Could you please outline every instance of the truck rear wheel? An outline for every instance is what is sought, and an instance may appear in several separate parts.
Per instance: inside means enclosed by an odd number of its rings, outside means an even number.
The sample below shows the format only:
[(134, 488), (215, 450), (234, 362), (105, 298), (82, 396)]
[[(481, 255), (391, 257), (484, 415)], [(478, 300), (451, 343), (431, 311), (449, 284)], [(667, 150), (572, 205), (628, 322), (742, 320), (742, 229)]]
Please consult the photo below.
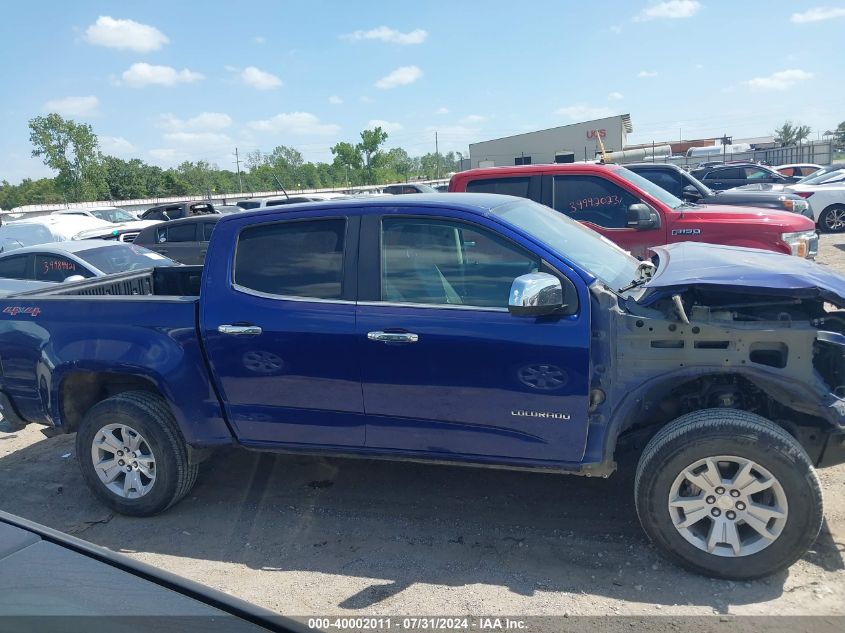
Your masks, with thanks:
[(163, 511), (187, 494), (195, 482), (199, 466), (188, 464), (186, 445), (173, 416), (165, 402), (157, 395), (141, 391), (131, 391), (118, 394), (100, 402), (90, 409), (83, 419), (77, 432), (76, 443), (77, 458), (84, 478), (92, 492), (106, 505), (118, 513), (135, 516), (149, 516)]
[(688, 569), (710, 576), (731, 579), (748, 579), (767, 575), (789, 566), (804, 554), (814, 542), (821, 528), (823, 513), (821, 488), (813, 466), (800, 444), (782, 428), (756, 414), (730, 409), (708, 409), (684, 415), (660, 430), (647, 445), (638, 464), (635, 481), (635, 499), (638, 515), (646, 533), (662, 552)]

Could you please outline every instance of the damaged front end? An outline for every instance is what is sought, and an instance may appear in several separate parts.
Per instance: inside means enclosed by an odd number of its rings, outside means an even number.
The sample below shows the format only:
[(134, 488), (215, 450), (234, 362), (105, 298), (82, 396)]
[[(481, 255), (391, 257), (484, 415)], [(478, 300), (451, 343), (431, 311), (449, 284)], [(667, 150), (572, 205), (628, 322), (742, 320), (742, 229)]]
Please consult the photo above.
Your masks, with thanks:
[(608, 424), (612, 442), (621, 435), (635, 437), (693, 410), (723, 407), (753, 411), (781, 425), (796, 437), (819, 467), (845, 462), (845, 279), (811, 262), (751, 249), (715, 248), (699, 244), (679, 244), (655, 249), (659, 259), (657, 271), (649, 281), (619, 301), (615, 294), (594, 288), (594, 297), (605, 309), (593, 311), (607, 318), (606, 357), (594, 366), (594, 385), (606, 397), (593, 409), (594, 422)]

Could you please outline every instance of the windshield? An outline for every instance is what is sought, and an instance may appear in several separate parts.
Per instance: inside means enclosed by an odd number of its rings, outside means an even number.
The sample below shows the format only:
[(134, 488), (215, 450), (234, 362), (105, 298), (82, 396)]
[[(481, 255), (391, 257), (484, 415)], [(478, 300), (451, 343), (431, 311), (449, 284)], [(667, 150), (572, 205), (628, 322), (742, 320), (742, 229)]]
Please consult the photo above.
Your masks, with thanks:
[(838, 182), (845, 179), (845, 169), (841, 168), (832, 169), (814, 173), (798, 181), (798, 184), (806, 184), (817, 185)]
[(122, 209), (99, 209), (97, 210), (92, 210), (91, 214), (97, 218), (112, 223), (128, 222), (137, 220), (137, 218)]
[(501, 219), (543, 244), (597, 278), (610, 288), (616, 290), (625, 286), (635, 279), (640, 262), (623, 250), (596, 232), (550, 208), (530, 201), (520, 201), (502, 205), (491, 210), (492, 215)]
[(124, 244), (115, 244), (76, 253), (76, 256), (85, 261), (106, 274), (110, 274), (138, 270), (160, 266), (172, 266), (180, 264), (164, 256), (139, 246)]
[(614, 173), (621, 177), (659, 201), (672, 209), (678, 209), (689, 204), (678, 198), (668, 191), (637, 174), (623, 167), (616, 170)]
[(48, 227), (38, 224), (21, 223), (17, 224), (13, 222), (0, 227), (0, 252), (11, 250), (14, 248), (29, 246), (57, 241)]

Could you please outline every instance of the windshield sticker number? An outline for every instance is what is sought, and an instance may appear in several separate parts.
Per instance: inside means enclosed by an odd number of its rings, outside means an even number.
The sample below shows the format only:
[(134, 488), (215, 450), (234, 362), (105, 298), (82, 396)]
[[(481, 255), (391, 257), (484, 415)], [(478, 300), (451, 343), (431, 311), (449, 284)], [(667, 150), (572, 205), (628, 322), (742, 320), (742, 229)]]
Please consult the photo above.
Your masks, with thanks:
[(66, 260), (57, 259), (55, 260), (45, 260), (42, 264), (42, 273), (48, 273), (52, 271), (76, 271), (76, 263)]
[(607, 206), (616, 206), (621, 204), (621, 197), (618, 195), (610, 195), (606, 196), (585, 198), (570, 202), (570, 208), (573, 213), (576, 213), (585, 209)]

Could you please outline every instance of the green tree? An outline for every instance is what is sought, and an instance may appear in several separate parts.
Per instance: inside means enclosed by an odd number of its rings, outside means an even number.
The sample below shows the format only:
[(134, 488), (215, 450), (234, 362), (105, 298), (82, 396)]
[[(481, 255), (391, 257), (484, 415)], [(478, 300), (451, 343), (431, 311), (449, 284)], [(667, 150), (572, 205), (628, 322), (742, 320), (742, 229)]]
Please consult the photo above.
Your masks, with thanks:
[(842, 121), (837, 127), (831, 134), (834, 138), (836, 145), (840, 147), (845, 146), (845, 121)]
[(364, 164), (367, 174), (367, 180), (368, 184), (373, 184), (373, 169), (381, 165), (383, 154), (380, 150), (381, 146), (385, 143), (388, 137), (388, 133), (378, 126), (371, 130), (365, 130), (360, 133), (361, 138), (361, 142), (355, 146), (363, 158)]
[(347, 142), (339, 142), (331, 148), (334, 159), (335, 166), (339, 168), (347, 185), (356, 184), (358, 180), (355, 176), (357, 175), (357, 171), (361, 169), (362, 163), (362, 156), (359, 148)]
[(100, 171), (100, 156), (97, 138), (89, 124), (78, 124), (55, 113), (39, 116), (29, 120), (30, 140), (33, 146), (32, 156), (42, 158), (45, 165), (57, 171), (56, 184), (68, 201), (78, 201), (88, 199), (96, 199), (102, 191), (103, 185), (102, 175)]
[(775, 130), (774, 135), (775, 142), (785, 146), (796, 144), (808, 138), (811, 132), (811, 128), (807, 125), (795, 124), (791, 121), (786, 121), (783, 125)]

